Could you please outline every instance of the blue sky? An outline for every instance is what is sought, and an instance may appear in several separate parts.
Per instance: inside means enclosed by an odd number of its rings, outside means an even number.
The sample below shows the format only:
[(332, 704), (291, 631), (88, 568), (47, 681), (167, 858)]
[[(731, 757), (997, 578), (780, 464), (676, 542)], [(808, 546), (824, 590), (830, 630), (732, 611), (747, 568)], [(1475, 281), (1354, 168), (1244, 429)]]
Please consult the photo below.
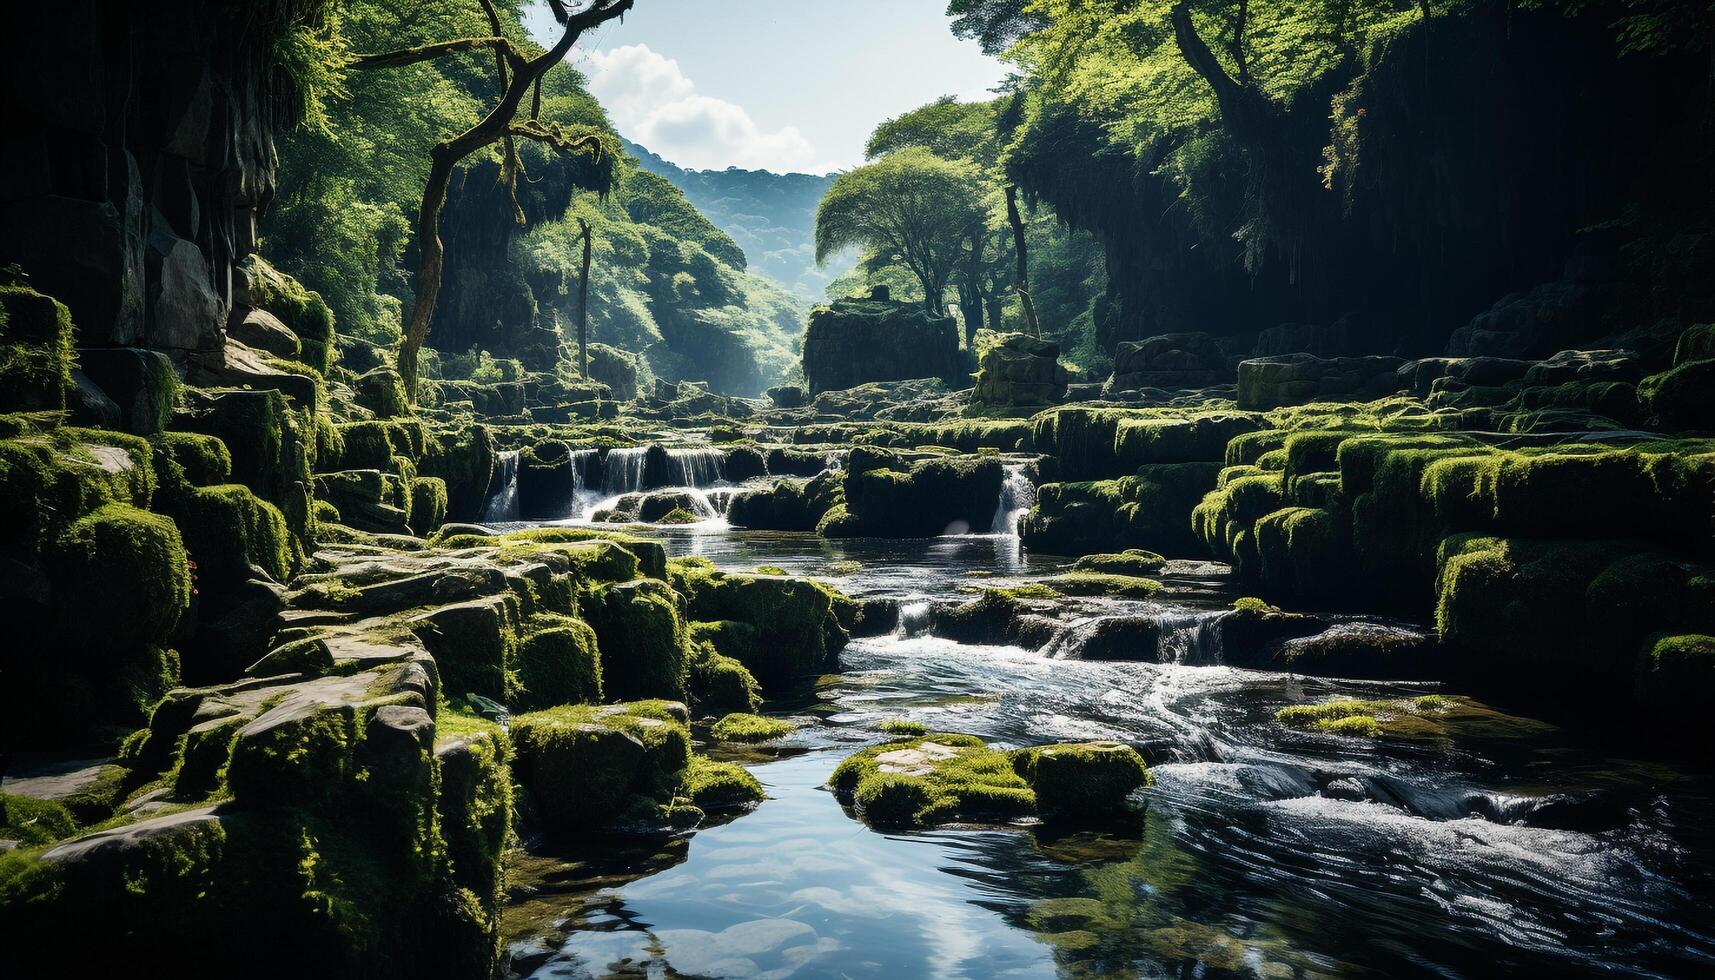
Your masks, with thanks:
[[(949, 32), (942, 0), (639, 0), (623, 22), (610, 24), (571, 56), (623, 135), (684, 166), (703, 169), (728, 167), (819, 172), (847, 168), (862, 162), (862, 146), (876, 123), (948, 93), (964, 99), (986, 98), (1005, 73), (1003, 66)], [(556, 28), (543, 5), (531, 22), (539, 37)]]

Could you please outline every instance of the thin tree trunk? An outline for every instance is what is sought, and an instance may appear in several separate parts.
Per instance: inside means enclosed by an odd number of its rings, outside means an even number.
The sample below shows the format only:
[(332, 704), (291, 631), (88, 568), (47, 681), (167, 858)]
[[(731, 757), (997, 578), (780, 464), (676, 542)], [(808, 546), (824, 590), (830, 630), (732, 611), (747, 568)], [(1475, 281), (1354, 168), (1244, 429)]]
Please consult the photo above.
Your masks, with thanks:
[(420, 255), (412, 313), (398, 357), (399, 372), (411, 402), (415, 404), (419, 352), (428, 337), (441, 282), (444, 259), (444, 247), (439, 234), (439, 220), (456, 158), (446, 150), (447, 144), (440, 144), (431, 153), (432, 162), (418, 216), (417, 231)]
[(1012, 229), (1017, 265), (1015, 287), (1027, 325), (1032, 336), (1040, 337), (1040, 329), (1033, 301), (1029, 291), (1028, 256), (1024, 226), (1017, 204), (1017, 187), (1009, 184), (1006, 189), (1007, 216)]
[(578, 335), (580, 375), (585, 381), (589, 380), (589, 367), (587, 343), (589, 271), (591, 263), (592, 243), (592, 229), (588, 222), (580, 217), (579, 221), (582, 238), (582, 256), (579, 291), (579, 312)]

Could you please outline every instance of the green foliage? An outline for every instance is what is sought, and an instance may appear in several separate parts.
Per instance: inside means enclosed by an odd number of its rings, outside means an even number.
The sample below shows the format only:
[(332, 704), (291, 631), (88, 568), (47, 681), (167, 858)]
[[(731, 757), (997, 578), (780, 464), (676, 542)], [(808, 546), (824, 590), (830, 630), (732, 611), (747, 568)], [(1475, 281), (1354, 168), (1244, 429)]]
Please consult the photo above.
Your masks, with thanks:
[(985, 221), (982, 188), (977, 170), (969, 164), (946, 160), (921, 147), (909, 147), (839, 176), (822, 201), (817, 216), (816, 252), (819, 263), (847, 248), (858, 247), (886, 250), (915, 275), (923, 289), (925, 306), (935, 313), (942, 309), (942, 295), (968, 235)]
[(1074, 571), (1108, 573), (1133, 576), (1145, 576), (1157, 573), (1165, 566), (1166, 559), (1155, 553), (1138, 549), (1130, 549), (1116, 554), (1097, 554), (1081, 557), (1073, 565)]

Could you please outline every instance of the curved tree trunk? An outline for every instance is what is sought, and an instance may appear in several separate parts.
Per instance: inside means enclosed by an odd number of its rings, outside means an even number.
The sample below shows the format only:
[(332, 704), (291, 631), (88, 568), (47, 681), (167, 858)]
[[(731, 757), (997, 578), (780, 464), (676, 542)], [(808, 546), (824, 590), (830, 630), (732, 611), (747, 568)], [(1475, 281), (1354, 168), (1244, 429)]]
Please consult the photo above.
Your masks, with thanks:
[(416, 278), (416, 290), (411, 315), (398, 356), (399, 373), (412, 404), (416, 401), (419, 353), (428, 336), (439, 291), (444, 263), (444, 247), (439, 235), (439, 220), (456, 158), (442, 149), (449, 145), (442, 143), (431, 153), (432, 162), (418, 216), (417, 229), (420, 257)]

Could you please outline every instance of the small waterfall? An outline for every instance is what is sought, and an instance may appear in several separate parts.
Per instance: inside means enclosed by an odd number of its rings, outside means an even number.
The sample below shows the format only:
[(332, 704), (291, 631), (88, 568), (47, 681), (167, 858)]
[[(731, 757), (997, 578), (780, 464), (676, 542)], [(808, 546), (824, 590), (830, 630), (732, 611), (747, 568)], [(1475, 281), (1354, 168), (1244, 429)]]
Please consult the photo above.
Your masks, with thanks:
[(485, 505), (481, 520), (485, 523), (513, 522), (519, 520), (518, 485), (518, 470), (519, 450), (497, 454), (501, 469), (501, 485), (490, 497)]
[(610, 448), (603, 462), (602, 491), (610, 496), (642, 491), (649, 447)]
[(716, 449), (704, 448), (700, 449), (674, 449), (668, 451), (669, 469), (672, 480), (678, 485), (688, 487), (710, 487), (724, 478), (725, 453)]
[(1157, 618), (1158, 628), (1157, 654), (1161, 663), (1209, 665), (1222, 663), (1221, 631), (1216, 626), (1225, 611), (1174, 610), (1160, 614)]
[(1084, 649), (1089, 642), (1103, 627), (1102, 617), (1089, 617), (1071, 621), (1042, 648), (1041, 653), (1045, 659), (1081, 659)]
[(927, 600), (898, 606), (898, 625), (896, 631), (897, 636), (905, 638), (926, 634), (930, 630), (932, 618), (932, 606)]
[(599, 451), (594, 449), (578, 449), (571, 452), (570, 458), (571, 479), (570, 512), (561, 516), (565, 518), (573, 518), (587, 515), (589, 503), (596, 489), (588, 486), (587, 475), (590, 462)]
[(693, 512), (702, 520), (711, 520), (721, 517), (721, 512), (709, 494), (700, 489), (688, 486), (682, 490), (691, 503)]
[(1017, 537), (1019, 522), (1035, 503), (1035, 489), (1021, 464), (1005, 466), (1005, 473), (995, 513), (991, 525), (991, 531), (996, 534)]

